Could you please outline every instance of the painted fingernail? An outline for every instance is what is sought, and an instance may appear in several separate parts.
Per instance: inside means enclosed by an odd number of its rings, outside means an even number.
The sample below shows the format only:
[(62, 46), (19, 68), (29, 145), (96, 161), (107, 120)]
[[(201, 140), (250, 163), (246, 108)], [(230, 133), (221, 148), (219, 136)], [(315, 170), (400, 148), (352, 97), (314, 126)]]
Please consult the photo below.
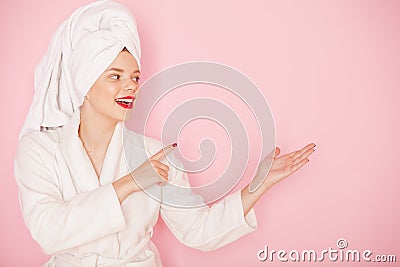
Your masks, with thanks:
[(174, 142), (173, 147), (177, 147), (177, 143), (175, 143)]

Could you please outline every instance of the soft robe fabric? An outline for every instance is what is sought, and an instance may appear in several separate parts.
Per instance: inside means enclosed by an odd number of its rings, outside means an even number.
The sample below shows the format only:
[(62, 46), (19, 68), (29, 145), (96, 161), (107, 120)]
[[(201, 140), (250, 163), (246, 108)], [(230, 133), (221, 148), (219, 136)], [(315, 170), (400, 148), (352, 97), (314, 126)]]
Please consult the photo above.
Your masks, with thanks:
[(82, 104), (85, 96), (92, 85), (117, 56), (125, 46), (136, 60), (140, 69), (141, 46), (136, 21), (127, 8), (120, 4), (109, 0), (101, 0), (89, 4), (78, 9), (66, 20), (59, 26), (51, 40), (47, 51), (35, 69), (34, 78), (34, 85), (35, 91), (32, 103), (20, 134), (19, 138), (32, 131), (39, 131), (43, 128), (58, 127), (68, 122), (71, 116)]
[[(157, 250), (151, 240), (154, 226), (160, 215), (177, 239), (185, 245), (204, 251), (213, 250), (225, 245), (255, 230), (257, 226), (255, 214), (253, 209), (244, 217), (240, 191), (233, 193), (211, 207), (205, 206), (194, 208), (180, 208), (165, 204), (174, 202), (173, 198), (180, 198), (188, 202), (196, 203), (202, 199), (187, 190), (177, 193), (169, 185), (163, 186), (154, 185), (148, 189), (151, 195), (163, 200), (159, 202), (143, 191), (132, 193), (121, 205), (111, 182), (129, 173), (127, 162), (132, 170), (164, 146), (159, 140), (140, 135), (127, 129), (122, 122), (117, 124), (105, 157), (100, 177), (98, 178), (78, 136), (78, 129), (80, 121), (79, 108), (66, 125), (58, 129), (31, 133), (22, 138), (19, 144), (15, 161), (15, 176), (19, 190), (20, 204), (25, 222), (32, 236), (39, 244), (45, 253), (52, 255), (50, 261), (44, 265), (60, 267), (83, 266), (87, 267), (96, 266), (163, 266)], [(170, 166), (169, 177), (172, 184), (190, 187), (186, 173)]]

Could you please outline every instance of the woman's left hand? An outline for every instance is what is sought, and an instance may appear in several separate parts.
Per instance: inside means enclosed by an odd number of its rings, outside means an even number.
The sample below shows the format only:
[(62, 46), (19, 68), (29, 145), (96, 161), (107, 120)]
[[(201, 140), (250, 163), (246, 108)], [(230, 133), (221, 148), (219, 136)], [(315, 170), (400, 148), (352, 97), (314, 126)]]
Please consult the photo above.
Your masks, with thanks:
[(245, 188), (241, 190), (242, 203), (244, 215), (246, 215), (262, 195), (272, 186), (286, 177), (287, 177), (299, 169), (310, 160), (308, 158), (314, 151), (315, 143), (310, 143), (301, 149), (279, 157), (278, 156), (281, 151), (278, 146), (275, 149), (275, 154), (271, 165), (271, 155), (269, 155), (262, 160), (258, 166), (257, 173), (253, 180), (254, 181), (263, 181), (260, 187), (250, 194), (250, 187), (251, 183)]
[[(278, 157), (280, 153), (279, 147), (276, 148), (275, 153), (274, 159), (270, 170), (264, 182), (265, 186), (268, 188), (278, 182), (287, 177), (296, 171), (309, 161), (308, 157), (315, 151), (314, 148), (316, 146), (314, 143), (310, 143), (301, 149)], [(264, 163), (260, 162), (260, 167)]]
[(270, 187), (296, 171), (309, 161), (308, 157), (316, 150), (314, 150), (315, 144), (311, 143), (301, 149), (279, 157), (280, 150), (277, 146), (275, 149), (275, 154), (271, 165), (271, 159), (272, 155), (269, 155), (261, 161), (258, 167), (256, 176), (254, 177), (253, 181), (263, 181), (260, 187), (250, 194), (250, 187), (251, 183), (245, 188), (241, 190), (241, 196), (244, 214), (245, 216), (257, 201)]

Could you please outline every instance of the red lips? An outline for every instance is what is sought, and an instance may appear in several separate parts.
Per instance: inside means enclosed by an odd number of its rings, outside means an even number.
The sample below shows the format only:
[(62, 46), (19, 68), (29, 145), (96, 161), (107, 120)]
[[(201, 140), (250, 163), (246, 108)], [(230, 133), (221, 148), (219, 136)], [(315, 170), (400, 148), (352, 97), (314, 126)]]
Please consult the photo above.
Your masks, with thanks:
[(133, 102), (135, 98), (132, 96), (124, 96), (126, 97), (122, 97), (115, 99), (116, 103), (122, 107), (126, 109), (132, 109), (133, 105)]

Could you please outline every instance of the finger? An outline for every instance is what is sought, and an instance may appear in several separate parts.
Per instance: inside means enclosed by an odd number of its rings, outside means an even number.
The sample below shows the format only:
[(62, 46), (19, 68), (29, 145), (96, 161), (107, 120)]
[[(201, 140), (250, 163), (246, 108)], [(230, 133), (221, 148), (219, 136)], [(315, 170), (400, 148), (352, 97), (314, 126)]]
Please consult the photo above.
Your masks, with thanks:
[(163, 148), (151, 157), (151, 159), (157, 160), (161, 160), (161, 159), (165, 158), (166, 154), (167, 154), (177, 147), (177, 143), (173, 143)]
[(158, 168), (157, 167), (157, 172), (159, 175), (160, 176), (165, 180), (168, 181), (168, 172), (165, 171), (165, 170)]
[(310, 161), (308, 160), (310, 159), (304, 159), (299, 162), (291, 166), (290, 173), (291, 174), (298, 170), (300, 168), (305, 164)]
[(301, 150), (299, 154), (301, 155), (307, 152), (309, 151), (307, 150), (313, 149), (316, 145), (312, 143), (306, 146), (302, 149)]
[(276, 147), (275, 152), (275, 157), (274, 155), (275, 158), (279, 155), (281, 151), (279, 147)]
[(164, 183), (168, 183), (168, 175), (164, 176), (166, 175), (161, 175), (159, 172), (158, 177), (159, 181), (158, 182)]
[(307, 145), (301, 149), (290, 153), (288, 154), (287, 155), (291, 157), (295, 157), (299, 155), (300, 154), (301, 154), (310, 148), (314, 148), (316, 145), (313, 143), (311, 143)]
[(302, 154), (298, 156), (297, 157), (294, 161), (294, 164), (296, 164), (302, 160), (309, 157), (313, 152), (314, 152), (316, 151), (312, 148), (309, 149)]
[(157, 160), (152, 160), (154, 159), (150, 160), (154, 168), (155, 167), (162, 169), (167, 172), (169, 171), (169, 166)]

